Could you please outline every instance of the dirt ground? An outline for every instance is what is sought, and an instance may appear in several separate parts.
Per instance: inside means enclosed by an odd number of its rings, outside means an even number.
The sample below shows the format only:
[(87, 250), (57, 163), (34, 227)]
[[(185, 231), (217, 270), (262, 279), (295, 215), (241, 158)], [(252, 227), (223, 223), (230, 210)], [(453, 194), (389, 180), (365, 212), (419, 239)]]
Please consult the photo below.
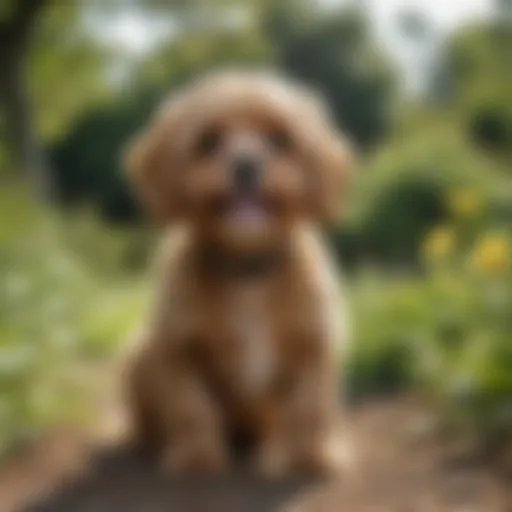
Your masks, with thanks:
[(439, 435), (433, 433), (431, 415), (417, 400), (394, 399), (356, 405), (348, 409), (346, 427), (348, 440), (353, 452), (352, 463), (341, 480), (329, 484), (299, 479), (271, 483), (257, 479), (241, 468), (228, 475), (216, 479), (170, 480), (158, 474), (151, 462), (143, 457), (117, 450), (93, 450), (92, 463), (85, 469), (76, 461), (84, 461), (84, 454), (91, 455), (91, 447), (84, 445), (80, 435), (70, 432), (60, 432), (50, 435), (0, 470), (0, 511), (61, 512), (267, 512), (275, 511), (310, 512), (512, 512), (512, 468), (474, 457), (441, 441)]

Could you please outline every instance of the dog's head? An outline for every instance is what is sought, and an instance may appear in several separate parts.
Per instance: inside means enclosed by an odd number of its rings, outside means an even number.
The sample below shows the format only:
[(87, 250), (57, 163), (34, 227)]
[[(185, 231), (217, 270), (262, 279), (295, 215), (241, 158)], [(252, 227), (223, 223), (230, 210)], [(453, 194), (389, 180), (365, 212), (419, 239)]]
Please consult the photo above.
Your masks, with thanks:
[(136, 189), (142, 200), (156, 217), (165, 223), (180, 219), (195, 223), (200, 232), (230, 249), (248, 249), (261, 248), (280, 240), (299, 218), (324, 223), (336, 217), (341, 203), (340, 196), (351, 170), (351, 158), (343, 137), (336, 131), (322, 103), (308, 91), (283, 79), (258, 72), (224, 72), (204, 79), (176, 94), (158, 111), (147, 130), (135, 140), (128, 153), (127, 166)]

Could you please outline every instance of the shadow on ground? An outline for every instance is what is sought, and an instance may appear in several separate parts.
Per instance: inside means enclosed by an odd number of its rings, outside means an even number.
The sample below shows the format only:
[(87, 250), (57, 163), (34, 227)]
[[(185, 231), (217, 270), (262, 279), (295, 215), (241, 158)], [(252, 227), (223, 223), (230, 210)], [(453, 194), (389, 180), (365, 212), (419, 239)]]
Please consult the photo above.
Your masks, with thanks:
[[(282, 512), (377, 512), (512, 512), (512, 451), (500, 454), (500, 465), (484, 457), (475, 457), (464, 448), (460, 449), (459, 437), (449, 444), (432, 426), (433, 415), (426, 406), (413, 399), (395, 398), (391, 400), (380, 400), (351, 407), (347, 413), (345, 425), (348, 443), (356, 451), (353, 463), (339, 482), (323, 484), (304, 479), (270, 482), (258, 479), (241, 468), (216, 479), (174, 480), (163, 477), (148, 457), (119, 450), (101, 450), (91, 456), (90, 447), (80, 445), (73, 437), (58, 433), (55, 439), (37, 443), (39, 447), (0, 470), (0, 512), (57, 512)], [(20, 496), (27, 504), (27, 496), (38, 497), (37, 505), (20, 507)], [(77, 474), (85, 453), (90, 464)]]
[(158, 473), (151, 461), (140, 455), (118, 451), (100, 454), (95, 457), (86, 475), (68, 484), (39, 503), (25, 508), (26, 512), (110, 512), (115, 511), (132, 512), (162, 512), (166, 511), (203, 512), (264, 512), (276, 510), (300, 489), (313, 482), (296, 479), (273, 483), (251, 477), (243, 470), (219, 478), (170, 479)]

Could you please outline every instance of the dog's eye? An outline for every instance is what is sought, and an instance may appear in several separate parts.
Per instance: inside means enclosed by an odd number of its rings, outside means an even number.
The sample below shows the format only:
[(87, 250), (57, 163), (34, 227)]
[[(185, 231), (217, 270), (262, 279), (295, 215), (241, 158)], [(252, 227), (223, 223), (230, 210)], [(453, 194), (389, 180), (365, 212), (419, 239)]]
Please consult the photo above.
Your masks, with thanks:
[(217, 152), (221, 145), (222, 141), (222, 134), (217, 130), (210, 130), (203, 133), (199, 138), (196, 148), (196, 154), (201, 157), (209, 156)]
[(267, 133), (267, 140), (269, 145), (273, 150), (279, 152), (289, 151), (292, 145), (292, 141), (290, 135), (286, 132), (282, 130), (273, 130)]

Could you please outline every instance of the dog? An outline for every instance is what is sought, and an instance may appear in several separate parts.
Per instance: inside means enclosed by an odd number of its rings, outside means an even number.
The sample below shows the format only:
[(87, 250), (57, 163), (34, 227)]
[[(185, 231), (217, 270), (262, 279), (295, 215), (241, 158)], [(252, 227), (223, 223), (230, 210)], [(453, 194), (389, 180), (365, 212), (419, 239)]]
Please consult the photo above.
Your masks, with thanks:
[(331, 474), (339, 470), (341, 462), (336, 449), (340, 352), (346, 343), (343, 298), (338, 289), (338, 275), (321, 233), (323, 225), (336, 219), (352, 174), (352, 155), (344, 136), (337, 130), (321, 99), (305, 87), (269, 72), (255, 71), (218, 71), (177, 92), (159, 108), (146, 129), (137, 136), (127, 151), (126, 168), (136, 195), (166, 231), (156, 259), (158, 280), (153, 304), (126, 368), (125, 388), (136, 440), (155, 448), (164, 469), (172, 474), (221, 471), (231, 463), (233, 439), (244, 439), (254, 468), (264, 476), (274, 477), (297, 472)]

